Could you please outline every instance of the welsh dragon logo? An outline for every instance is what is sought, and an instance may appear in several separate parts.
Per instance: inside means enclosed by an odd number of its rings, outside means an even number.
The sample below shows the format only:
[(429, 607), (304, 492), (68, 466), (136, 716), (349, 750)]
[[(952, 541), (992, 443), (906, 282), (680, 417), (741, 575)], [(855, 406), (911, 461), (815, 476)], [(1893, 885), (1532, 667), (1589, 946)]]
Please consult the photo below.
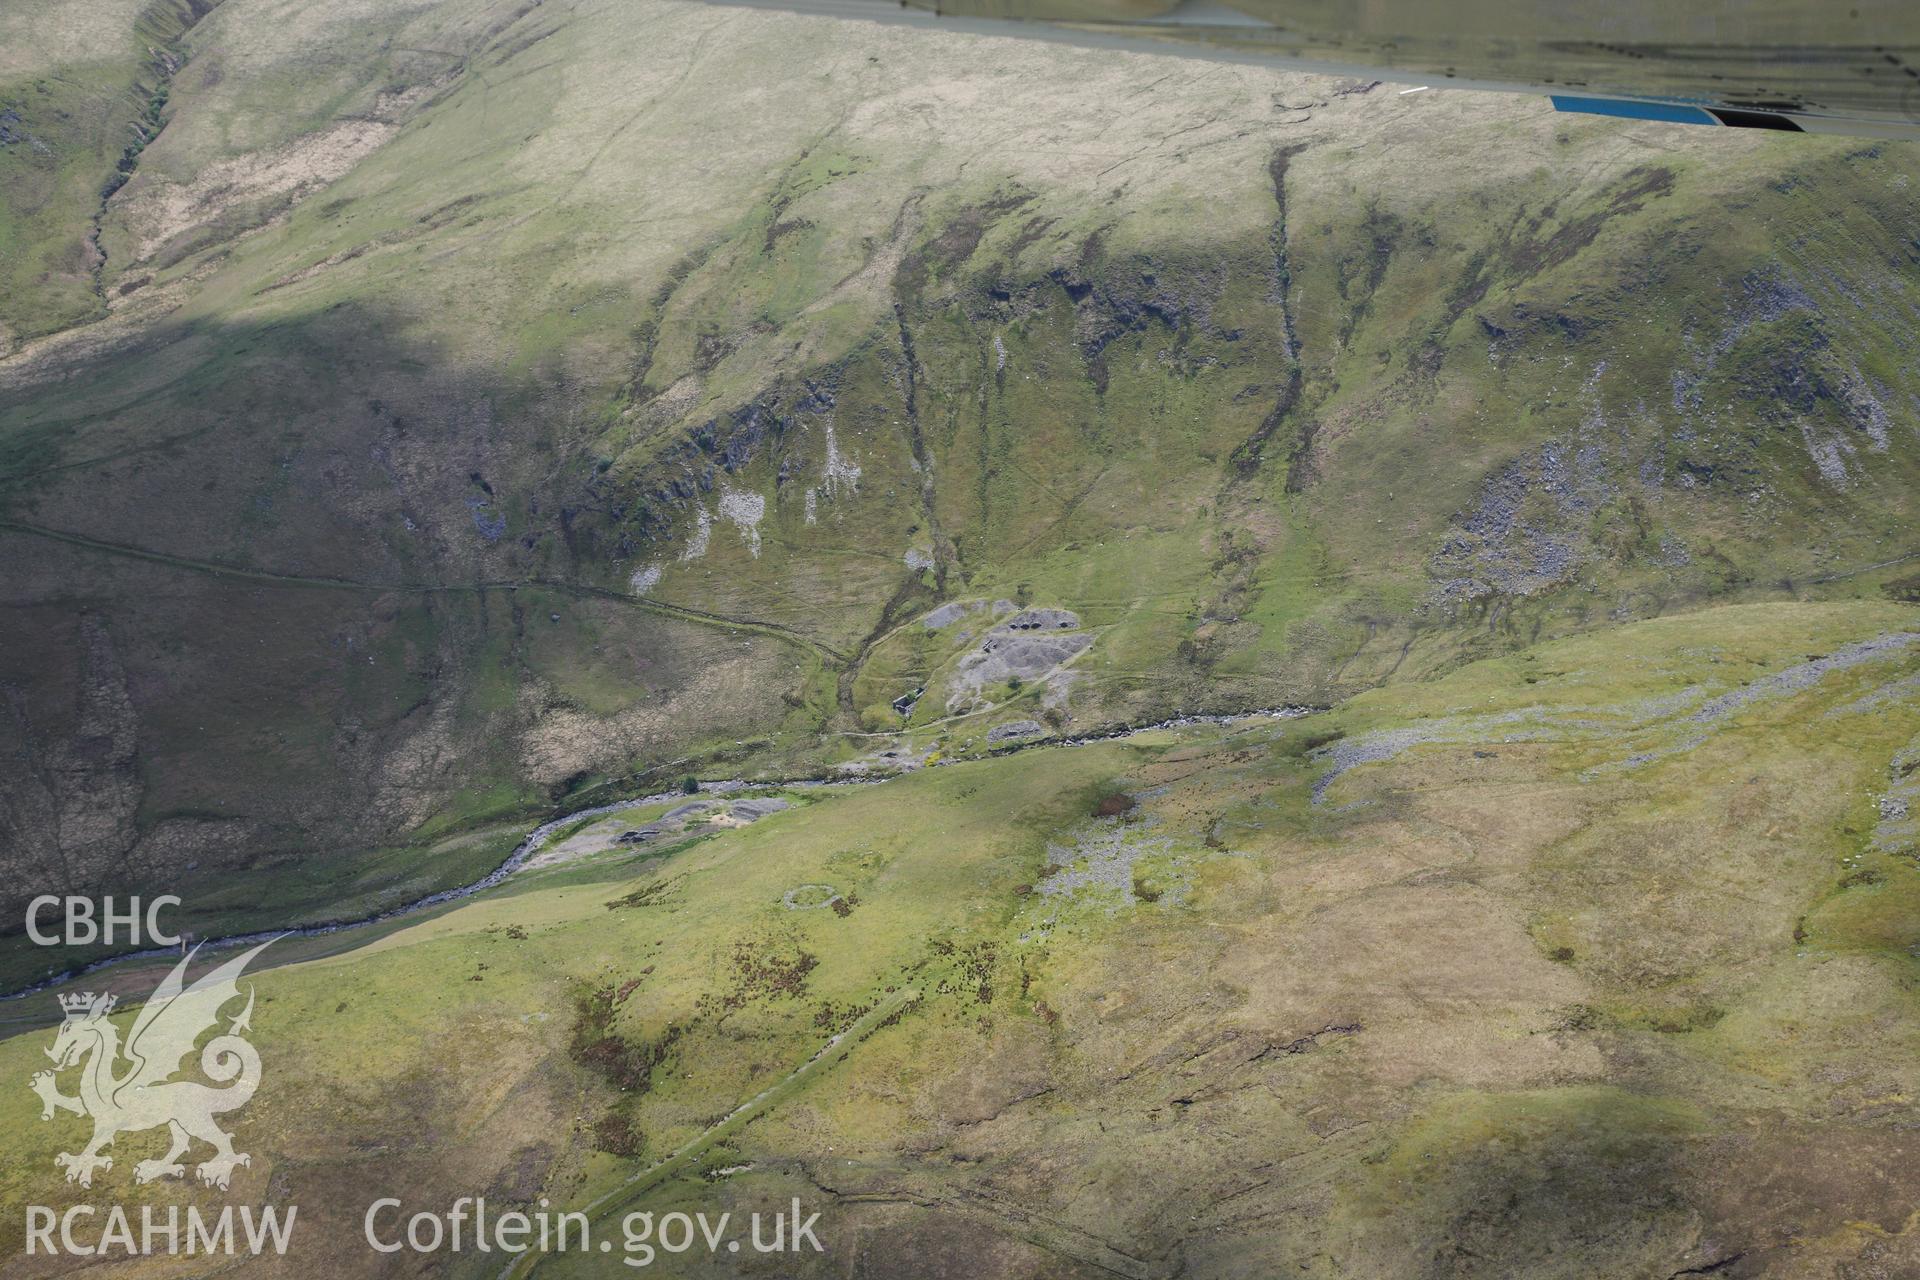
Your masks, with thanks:
[[(59, 997), (65, 1017), (48, 1053), (56, 1069), (37, 1073), (30, 1084), (43, 1102), (43, 1121), (62, 1109), (94, 1119), (94, 1135), (81, 1152), (54, 1157), (69, 1181), (90, 1187), (95, 1169), (112, 1169), (112, 1158), (101, 1153), (118, 1135), (166, 1126), (172, 1136), (169, 1150), (160, 1159), (140, 1161), (133, 1170), (136, 1182), (186, 1175), (181, 1159), (195, 1138), (214, 1147), (214, 1154), (197, 1166), (196, 1177), (205, 1184), (226, 1190), (235, 1167), (250, 1164), (250, 1157), (233, 1149), (231, 1136), (220, 1128), (214, 1117), (245, 1107), (259, 1085), (262, 1066), (257, 1051), (240, 1033), (249, 1030), (254, 997), (250, 986), (245, 1007), (200, 1050), (199, 1065), (205, 1076), (224, 1087), (173, 1078), (204, 1032), (217, 1026), (222, 1008), (239, 996), (238, 981), (247, 964), (269, 944), (263, 942), (187, 985), (184, 977), (199, 947), (183, 957), (142, 1006), (123, 1043), (109, 1018), (117, 999), (109, 994), (72, 994)], [(60, 1093), (55, 1074), (77, 1065), (82, 1069), (77, 1098)]]

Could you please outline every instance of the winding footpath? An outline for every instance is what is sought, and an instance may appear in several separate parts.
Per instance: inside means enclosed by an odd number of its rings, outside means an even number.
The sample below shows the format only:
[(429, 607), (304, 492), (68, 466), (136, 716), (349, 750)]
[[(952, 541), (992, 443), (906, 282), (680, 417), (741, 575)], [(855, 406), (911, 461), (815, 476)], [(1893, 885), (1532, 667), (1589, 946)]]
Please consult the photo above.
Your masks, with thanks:
[[(652, 1188), (683, 1171), (699, 1155), (719, 1141), (735, 1133), (771, 1107), (801, 1090), (809, 1081), (836, 1065), (870, 1034), (920, 1001), (921, 993), (917, 988), (903, 988), (886, 996), (845, 1030), (829, 1038), (812, 1056), (781, 1079), (760, 1091), (661, 1160), (642, 1168), (584, 1207), (589, 1223), (603, 1223)], [(519, 1280), (534, 1273), (544, 1258), (532, 1249), (522, 1252), (500, 1272), (502, 1280)]]
[(119, 557), (134, 559), (209, 576), (268, 584), (286, 588), (417, 595), (464, 594), (542, 590), (579, 598), (601, 600), (705, 627), (759, 634), (807, 651), (842, 667), (850, 661), (845, 653), (779, 623), (721, 615), (588, 584), (561, 579), (488, 580), (468, 583), (386, 582), (281, 573), (218, 561), (180, 556), (17, 521), (0, 519), (0, 531), (41, 538)]

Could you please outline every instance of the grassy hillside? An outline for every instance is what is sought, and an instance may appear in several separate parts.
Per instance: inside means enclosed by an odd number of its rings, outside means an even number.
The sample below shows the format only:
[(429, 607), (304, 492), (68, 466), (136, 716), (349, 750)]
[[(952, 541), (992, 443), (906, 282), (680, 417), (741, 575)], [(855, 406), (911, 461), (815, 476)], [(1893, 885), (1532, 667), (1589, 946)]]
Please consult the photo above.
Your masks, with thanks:
[[(97, 224), (98, 276), (46, 273), (0, 365), (0, 539), (12, 565), (0, 614), (1, 828), (11, 884), (177, 888), (220, 923), (323, 918), (374, 903), (466, 877), (505, 820), (691, 773), (790, 776), (900, 752), (956, 754), (1189, 711), (1338, 701), (1386, 682), (1421, 681), (1532, 641), (1722, 602), (1869, 597), (1912, 572), (1915, 463), (1913, 151), (1564, 119), (1539, 104), (836, 25), (678, 5), (298, 4), (236, 0), (167, 32), (165, 101), (133, 94), (143, 143), (105, 205), (76, 177), (5, 233), (43, 259)], [(1027, 608), (1070, 612), (1070, 642), (987, 661)], [(79, 67), (81, 53), (52, 45), (7, 76)]]
[[(790, 1259), (792, 1275), (1218, 1276), (1830, 1277), (1909, 1274), (1920, 1262), (1913, 1225), (1914, 949), (1920, 942), (1912, 836), (1884, 807), (1919, 729), (1920, 615), (1907, 606), (1856, 603), (1728, 606), (1526, 647), (1419, 686), (1371, 691), (1322, 716), (1191, 729), (928, 769), (884, 785), (790, 794), (791, 809), (659, 849), (562, 861), (488, 896), (368, 937), (291, 941), (260, 982), (255, 1026), (268, 1082), (244, 1117), (236, 1200), (298, 1202), (303, 1238), (281, 1271), (364, 1274), (378, 1263), (358, 1234), (370, 1188), (401, 1188), (413, 1209), (484, 1191), (493, 1203), (689, 1210), (821, 1209), (825, 1257)], [(38, 1124), (35, 1098), (13, 1089), (0, 1102), (17, 1151), (0, 1172), (0, 1246), (15, 1242), (21, 1202), (65, 1204), (50, 1161), (83, 1133), (80, 1120)], [(30, 1074), (46, 1032), (0, 1041), (0, 1074)], [(619, 1255), (549, 1261), (537, 1275), (616, 1274)], [(116, 1192), (129, 1203), (176, 1203), (209, 1192), (153, 1187)], [(435, 1273), (498, 1275), (500, 1259), (467, 1254)], [(160, 1149), (152, 1135), (115, 1147), (124, 1162)], [(105, 980), (136, 993), (157, 975), (125, 970)], [(710, 1274), (694, 1253), (673, 1274)], [(833, 1054), (792, 1079), (838, 1033)]]

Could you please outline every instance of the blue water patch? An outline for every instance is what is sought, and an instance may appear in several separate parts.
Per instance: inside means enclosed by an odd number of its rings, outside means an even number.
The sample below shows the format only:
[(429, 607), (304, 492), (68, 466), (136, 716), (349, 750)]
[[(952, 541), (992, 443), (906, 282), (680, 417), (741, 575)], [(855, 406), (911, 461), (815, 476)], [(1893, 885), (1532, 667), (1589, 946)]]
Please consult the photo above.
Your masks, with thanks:
[(1720, 123), (1712, 114), (1701, 108), (1672, 103), (1637, 100), (1605, 99), (1549, 95), (1556, 111), (1675, 123), (1716, 125)]

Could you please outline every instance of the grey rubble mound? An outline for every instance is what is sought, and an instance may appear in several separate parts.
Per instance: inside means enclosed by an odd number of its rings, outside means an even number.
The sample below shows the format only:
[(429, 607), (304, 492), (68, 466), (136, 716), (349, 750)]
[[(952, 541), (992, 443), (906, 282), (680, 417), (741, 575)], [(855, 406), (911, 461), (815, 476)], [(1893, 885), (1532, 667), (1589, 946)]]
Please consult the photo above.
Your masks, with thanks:
[(836, 766), (836, 772), (842, 776), (852, 778), (890, 775), (923, 767), (933, 748), (915, 748), (910, 744), (896, 744), (879, 748), (857, 759), (844, 762)]
[(678, 835), (685, 831), (691, 818), (711, 813), (726, 825), (745, 825), (792, 807), (789, 801), (780, 797), (766, 796), (745, 798), (726, 803), (709, 800), (692, 801), (678, 806), (651, 823), (621, 832), (613, 841), (618, 845), (632, 845), (652, 842), (662, 836)]
[(1080, 619), (1069, 611), (1054, 609), (1026, 609), (990, 630), (975, 650), (960, 658), (951, 681), (952, 692), (947, 701), (948, 711), (956, 711), (971, 701), (977, 702), (984, 688), (1014, 679), (1031, 680), (1045, 676), (1086, 649), (1093, 637), (1078, 630)]
[(748, 798), (735, 802), (730, 809), (730, 816), (743, 823), (751, 822), (774, 813), (789, 809), (791, 805), (787, 800), (776, 797)]
[(951, 601), (931, 611), (923, 617), (922, 624), (927, 631), (942, 630), (972, 613), (986, 607), (983, 602), (977, 601), (969, 602)]
[(1075, 613), (1061, 609), (1042, 608), (1024, 610), (995, 629), (1017, 632), (1075, 630), (1079, 628), (1081, 622)]
[(1044, 726), (1030, 718), (1005, 723), (992, 728), (987, 735), (988, 742), (998, 742), (1039, 735), (1045, 732)]

